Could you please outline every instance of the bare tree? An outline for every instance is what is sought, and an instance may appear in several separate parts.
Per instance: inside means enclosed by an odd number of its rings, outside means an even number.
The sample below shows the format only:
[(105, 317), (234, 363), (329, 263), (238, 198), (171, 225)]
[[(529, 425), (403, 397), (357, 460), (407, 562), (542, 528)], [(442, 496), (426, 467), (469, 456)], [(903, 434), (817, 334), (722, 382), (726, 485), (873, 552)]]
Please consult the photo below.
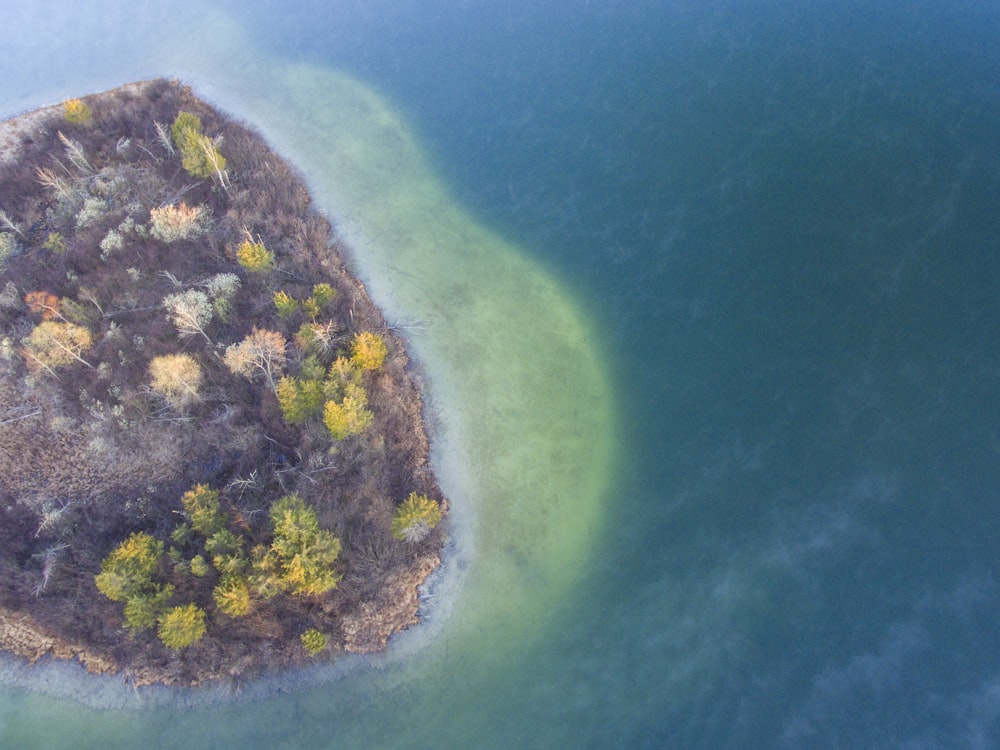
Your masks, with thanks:
[(205, 293), (197, 290), (188, 290), (183, 292), (172, 294), (164, 298), (163, 302), (169, 313), (170, 318), (182, 337), (189, 337), (200, 333), (208, 342), (212, 341), (203, 330), (212, 319), (213, 309), (208, 297)]
[(281, 375), (286, 359), (285, 349), (286, 343), (283, 336), (278, 332), (254, 328), (251, 334), (238, 343), (228, 347), (224, 357), (225, 364), (233, 372), (254, 380), (259, 374), (264, 376), (272, 390), (275, 389), (275, 377)]

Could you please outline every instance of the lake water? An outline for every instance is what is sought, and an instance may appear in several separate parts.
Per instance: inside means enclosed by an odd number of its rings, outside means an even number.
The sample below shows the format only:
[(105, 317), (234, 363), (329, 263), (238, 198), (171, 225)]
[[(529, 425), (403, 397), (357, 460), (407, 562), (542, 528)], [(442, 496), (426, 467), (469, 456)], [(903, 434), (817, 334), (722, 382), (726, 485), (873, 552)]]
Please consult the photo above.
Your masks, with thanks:
[(0, 117), (155, 74), (183, 78), (205, 97), (255, 126), (307, 176), (319, 204), (358, 248), (352, 264), (393, 320), (405, 326), (429, 386), (436, 427), (435, 460), (454, 508), (448, 562), (426, 597), (427, 622), (394, 642), (389, 652), (227, 691), (140, 691), (51, 664), (30, 671), (8, 661), (0, 694), (0, 748), (909, 748), (1000, 747), (1000, 347), (1000, 8), (988, 0), (551, 2), (445, 0), (147, 3), (1, 1)]

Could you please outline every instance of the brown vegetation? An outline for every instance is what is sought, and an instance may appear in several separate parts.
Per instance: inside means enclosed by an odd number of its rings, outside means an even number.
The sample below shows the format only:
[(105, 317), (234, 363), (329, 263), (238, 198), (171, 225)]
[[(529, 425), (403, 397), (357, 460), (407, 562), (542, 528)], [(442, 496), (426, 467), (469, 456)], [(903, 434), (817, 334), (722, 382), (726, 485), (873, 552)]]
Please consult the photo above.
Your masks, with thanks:
[[(21, 141), (0, 182), (3, 251), (0, 255), (0, 620), (0, 644), (25, 656), (75, 656), (103, 671), (122, 670), (135, 681), (192, 684), (211, 679), (244, 677), (311, 658), (311, 652), (369, 651), (383, 648), (390, 634), (416, 621), (416, 587), (437, 564), (444, 531), (429, 526), (403, 540), (392, 533), (397, 507), (415, 492), (445, 507), (428, 462), (420, 399), (401, 344), (343, 263), (344, 248), (311, 205), (304, 183), (253, 132), (217, 113), (175, 82), (154, 81), (83, 99), (68, 110), (53, 108), (20, 133)], [(332, 567), (312, 573), (314, 585), (280, 586), (267, 595), (212, 564), (205, 542), (179, 541), (178, 524), (196, 527), (182, 498), (197, 483), (218, 493), (221, 531), (252, 550), (272, 545), (271, 508), (281, 497), (300, 496), (317, 519)], [(129, 611), (99, 592), (95, 579), (118, 543), (144, 534), (166, 545), (155, 566), (156, 587), (128, 599)], [(287, 561), (261, 551), (261, 564), (291, 579)], [(156, 597), (156, 612), (140, 610)], [(105, 570), (102, 586), (115, 592)]]

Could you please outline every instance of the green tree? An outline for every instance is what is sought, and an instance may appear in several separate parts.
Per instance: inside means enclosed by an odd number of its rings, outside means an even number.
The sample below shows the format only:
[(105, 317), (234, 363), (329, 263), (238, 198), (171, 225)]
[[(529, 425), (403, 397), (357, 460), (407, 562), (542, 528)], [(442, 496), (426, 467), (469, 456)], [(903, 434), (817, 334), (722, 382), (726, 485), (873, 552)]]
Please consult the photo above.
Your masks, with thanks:
[(187, 112), (180, 112), (175, 119), (171, 129), (172, 138), (181, 154), (183, 167), (192, 176), (206, 178), (216, 177), (225, 185), (224, 172), (227, 162), (218, 149), (217, 143), (202, 132), (202, 124), (198, 116)]
[(324, 424), (335, 440), (341, 440), (349, 436), (362, 433), (372, 424), (374, 415), (367, 407), (367, 398), (363, 390), (355, 387), (351, 391), (351, 395), (346, 395), (340, 403), (332, 400), (326, 402), (323, 413)]
[(224, 527), (205, 541), (206, 550), (212, 557), (213, 564), (222, 576), (243, 573), (247, 566), (244, 550), (244, 538)]
[(314, 284), (312, 295), (303, 302), (303, 307), (307, 315), (314, 320), (328, 310), (336, 295), (336, 291), (327, 283)]
[(174, 590), (173, 585), (168, 584), (148, 593), (137, 594), (127, 599), (124, 609), (125, 620), (127, 629), (132, 633), (154, 627), (158, 619), (166, 609), (168, 601), (173, 596)]
[(396, 538), (414, 543), (422, 540), (440, 523), (442, 516), (440, 505), (426, 496), (412, 492), (409, 496), (396, 510), (392, 524), (392, 533)]
[(363, 393), (362, 382), (362, 374), (352, 361), (342, 356), (336, 358), (329, 367), (324, 385), (325, 393), (328, 400), (341, 401), (345, 396), (350, 395), (358, 396), (357, 390), (360, 389)]
[(280, 290), (273, 293), (273, 301), (279, 318), (288, 318), (295, 315), (299, 308), (299, 301), (284, 291)]
[(99, 591), (113, 601), (123, 601), (135, 596), (153, 593), (158, 590), (157, 584), (153, 581), (164, 547), (162, 542), (143, 532), (136, 532), (123, 541), (102, 561), (101, 572), (94, 579)]
[(270, 515), (273, 531), (273, 543), (258, 556), (256, 567), (258, 591), (267, 598), (281, 592), (305, 595), (318, 595), (335, 588), (340, 578), (333, 567), (341, 550), (341, 543), (332, 533), (319, 527), (315, 511), (296, 495), (288, 495), (277, 501), (271, 508)]
[(322, 412), (325, 398), (322, 380), (305, 380), (289, 377), (283, 377), (276, 386), (276, 395), (284, 417), (289, 424), (298, 424)]
[(158, 636), (163, 643), (170, 648), (177, 649), (186, 647), (200, 640), (206, 633), (205, 612), (193, 603), (170, 608), (158, 618)]
[(223, 528), (225, 521), (218, 498), (220, 493), (204, 484), (200, 484), (185, 492), (181, 499), (182, 505), (190, 521), (191, 527), (206, 538), (215, 534)]
[(194, 577), (203, 578), (211, 571), (211, 567), (202, 555), (196, 555), (190, 560), (189, 567), (190, 572)]

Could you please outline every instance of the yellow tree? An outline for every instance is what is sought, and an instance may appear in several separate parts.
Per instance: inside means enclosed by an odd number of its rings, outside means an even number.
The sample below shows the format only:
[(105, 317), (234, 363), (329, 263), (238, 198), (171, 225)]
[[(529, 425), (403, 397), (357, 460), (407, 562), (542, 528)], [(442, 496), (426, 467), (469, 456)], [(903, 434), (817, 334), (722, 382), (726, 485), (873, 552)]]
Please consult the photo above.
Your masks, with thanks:
[(397, 508), (392, 524), (392, 533), (396, 538), (413, 543), (421, 541), (440, 523), (442, 516), (439, 504), (426, 496), (412, 491), (408, 498)]
[(164, 545), (148, 534), (136, 532), (123, 541), (102, 561), (101, 572), (94, 579), (99, 591), (113, 601), (123, 601), (137, 595), (153, 593), (159, 587), (153, 581), (153, 577), (157, 570)]
[(324, 423), (335, 440), (341, 440), (349, 436), (363, 433), (371, 424), (374, 417), (372, 412), (366, 408), (367, 398), (363, 390), (356, 387), (349, 387), (350, 395), (345, 396), (341, 402), (330, 400), (325, 403), (323, 415)]
[(63, 105), (64, 109), (64, 115), (67, 121), (74, 124), (86, 125), (90, 123), (92, 119), (92, 111), (90, 107), (79, 98), (66, 100)]
[(382, 366), (387, 354), (387, 348), (383, 337), (378, 333), (366, 332), (356, 333), (351, 345), (352, 361), (360, 370), (377, 370)]
[(202, 370), (192, 355), (182, 353), (157, 356), (150, 362), (149, 371), (151, 378), (151, 388), (165, 398), (174, 407), (180, 409), (198, 399), (198, 391), (202, 381)]
[(263, 273), (269, 271), (273, 267), (274, 259), (273, 253), (268, 250), (262, 242), (255, 242), (248, 237), (237, 247), (237, 261), (249, 271), (256, 273)]
[(46, 320), (37, 325), (26, 340), (23, 351), (30, 364), (35, 364), (46, 369), (71, 364), (76, 360), (90, 368), (94, 367), (81, 357), (82, 353), (92, 346), (92, 338), (90, 332), (81, 326), (66, 322)]
[(168, 610), (159, 618), (158, 635), (163, 643), (170, 648), (177, 649), (186, 647), (200, 640), (206, 632), (205, 611), (193, 603), (175, 607)]
[(246, 581), (243, 577), (234, 575), (225, 575), (213, 590), (213, 597), (219, 610), (230, 617), (235, 618), (245, 616), (251, 611), (252, 607), (251, 593)]

